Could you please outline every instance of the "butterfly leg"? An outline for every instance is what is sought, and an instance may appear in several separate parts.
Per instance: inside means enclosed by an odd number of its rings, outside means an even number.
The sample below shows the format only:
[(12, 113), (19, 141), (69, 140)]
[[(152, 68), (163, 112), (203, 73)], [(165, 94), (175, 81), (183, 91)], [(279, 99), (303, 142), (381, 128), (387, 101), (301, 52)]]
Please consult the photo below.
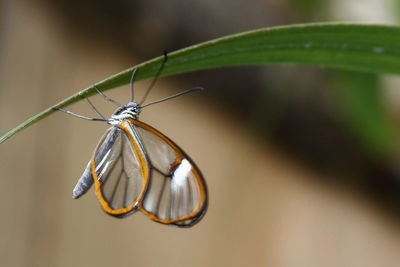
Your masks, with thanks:
[(105, 119), (101, 114), (94, 106), (89, 100), (90, 99), (85, 98), (85, 99), (87, 102), (95, 112), (100, 118), (93, 118), (78, 114), (61, 108), (53, 108), (56, 110), (61, 111), (70, 115), (87, 120), (94, 121), (104, 121), (106, 122), (109, 121)]
[(124, 107), (125, 106), (107, 96), (95, 85), (93, 86), (96, 91), (108, 101), (109, 101), (120, 107)]

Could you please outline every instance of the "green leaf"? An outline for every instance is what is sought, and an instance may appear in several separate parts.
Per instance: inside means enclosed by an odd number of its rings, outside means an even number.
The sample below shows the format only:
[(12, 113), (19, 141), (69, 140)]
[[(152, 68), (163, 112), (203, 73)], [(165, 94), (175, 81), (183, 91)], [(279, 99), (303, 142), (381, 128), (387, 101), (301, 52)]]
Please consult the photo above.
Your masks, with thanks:
[(343, 121), (352, 134), (356, 137), (355, 141), (365, 149), (368, 154), (376, 157), (388, 155), (392, 155), (395, 151), (396, 147), (396, 128), (394, 123), (390, 118), (385, 108), (383, 96), (377, 76), (373, 74), (342, 71), (336, 71), (331, 73), (332, 82), (338, 109)]
[[(170, 53), (168, 63), (160, 76), (170, 75), (199, 70), (230, 66), (265, 64), (303, 64), (379, 73), (400, 73), (400, 28), (393, 26), (345, 24), (304, 24), (300, 25), (267, 28), (228, 36), (202, 43)], [(103, 91), (123, 85), (128, 83), (133, 69), (138, 69), (136, 81), (144, 80), (154, 77), (164, 57), (158, 57), (121, 72), (96, 84)], [(55, 108), (65, 107), (95, 93), (94, 87), (89, 87), (34, 116), (7, 133), (0, 138), (0, 144), (16, 133), (55, 112)]]

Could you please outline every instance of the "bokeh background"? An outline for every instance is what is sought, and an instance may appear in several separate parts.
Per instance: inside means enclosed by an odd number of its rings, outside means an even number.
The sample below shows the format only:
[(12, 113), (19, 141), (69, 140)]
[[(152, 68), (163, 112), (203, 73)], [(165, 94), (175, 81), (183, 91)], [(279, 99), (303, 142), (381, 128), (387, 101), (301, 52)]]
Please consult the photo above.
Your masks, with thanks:
[[(206, 90), (150, 107), (142, 113), (141, 120), (155, 127), (177, 142), (197, 162), (207, 181), (210, 199), (208, 212), (199, 224), (189, 229), (180, 229), (155, 223), (139, 213), (122, 220), (108, 216), (101, 210), (93, 191), (76, 201), (71, 198), (72, 190), (107, 125), (78, 119), (59, 112), (23, 131), (0, 146), (0, 266), (344, 266), (400, 266), (400, 164), (399, 141), (400, 109), (400, 81), (398, 77), (329, 70), (315, 67), (270, 65), (209, 70), (160, 79), (149, 98), (154, 100), (194, 86), (203, 86)], [(282, 0), (180, 1), (176, 0), (132, 1), (0, 0), (0, 131), (1, 135), (33, 115), (74, 93), (120, 71), (161, 54), (214, 38), (256, 28), (305, 22), (332, 21), (372, 22), (399, 24), (399, 0)], [(122, 103), (127, 102), (129, 91), (127, 86), (106, 93)], [(94, 95), (93, 102), (105, 114), (111, 114), (115, 107)], [(75, 112), (92, 116), (90, 108), (83, 101), (68, 108)], [(135, 84), (139, 96), (148, 87), (149, 81)]]

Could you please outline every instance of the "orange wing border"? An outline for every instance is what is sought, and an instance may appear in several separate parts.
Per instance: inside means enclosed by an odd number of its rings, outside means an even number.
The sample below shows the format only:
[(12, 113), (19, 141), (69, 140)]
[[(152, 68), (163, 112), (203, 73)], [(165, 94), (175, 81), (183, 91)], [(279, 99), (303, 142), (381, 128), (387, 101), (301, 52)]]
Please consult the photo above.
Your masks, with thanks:
[(96, 147), (93, 157), (91, 165), (91, 170), (95, 185), (95, 190), (101, 205), (104, 211), (109, 214), (113, 216), (121, 218), (126, 216), (130, 214), (136, 210), (138, 205), (142, 200), (147, 190), (149, 179), (150, 169), (146, 158), (144, 154), (139, 147), (138, 143), (137, 143), (127, 127), (124, 124), (124, 122), (122, 122), (119, 128), (125, 132), (129, 139), (140, 162), (142, 172), (143, 180), (144, 178), (142, 189), (136, 200), (129, 207), (118, 209), (113, 209), (108, 201), (104, 198), (102, 190), (102, 181), (99, 180), (96, 171), (96, 166), (95, 157), (98, 149), (101, 144)]
[[(203, 216), (207, 208), (208, 202), (208, 196), (206, 184), (204, 179), (199, 169), (196, 165), (186, 153), (177, 145), (170, 139), (154, 128), (147, 124), (143, 122), (133, 119), (129, 119), (132, 123), (156, 135), (164, 141), (176, 152), (177, 158), (175, 162), (170, 166), (169, 172), (171, 172), (180, 164), (183, 159), (187, 159), (192, 166), (194, 175), (199, 186), (200, 195), (200, 199), (199, 203), (197, 207), (194, 211), (187, 215), (183, 217), (172, 219), (167, 219), (165, 220), (161, 219), (154, 214), (149, 212), (144, 209), (143, 204), (143, 198), (139, 203), (139, 209), (150, 218), (154, 221), (164, 224), (174, 224), (181, 227), (189, 227), (193, 225), (199, 221)], [(178, 224), (189, 220), (193, 220), (187, 224)]]

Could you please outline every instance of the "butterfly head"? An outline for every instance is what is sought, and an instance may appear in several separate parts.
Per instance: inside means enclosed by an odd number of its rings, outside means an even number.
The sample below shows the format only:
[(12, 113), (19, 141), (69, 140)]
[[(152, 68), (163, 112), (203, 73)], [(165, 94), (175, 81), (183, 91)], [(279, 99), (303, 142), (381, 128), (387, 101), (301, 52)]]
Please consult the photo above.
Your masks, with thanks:
[(129, 102), (125, 107), (127, 111), (131, 112), (132, 113), (136, 114), (137, 117), (140, 113), (141, 109), (140, 105), (134, 102)]
[(126, 105), (121, 107), (116, 110), (108, 121), (108, 123), (117, 125), (121, 122), (127, 119), (137, 119), (140, 113), (141, 109), (140, 105), (134, 102), (130, 102)]

